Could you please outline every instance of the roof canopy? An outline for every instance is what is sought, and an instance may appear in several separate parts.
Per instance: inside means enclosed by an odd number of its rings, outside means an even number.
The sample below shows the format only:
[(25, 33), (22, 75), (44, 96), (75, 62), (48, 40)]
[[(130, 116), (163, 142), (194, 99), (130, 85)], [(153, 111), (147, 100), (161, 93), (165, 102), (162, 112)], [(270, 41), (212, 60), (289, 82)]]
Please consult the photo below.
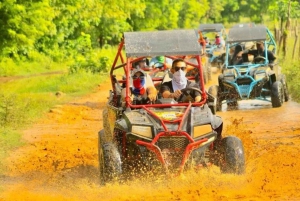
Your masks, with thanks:
[(190, 55), (200, 55), (200, 44), (199, 46), (196, 30), (167, 30), (165, 31), (160, 31), (138, 32), (124, 32), (125, 50), (127, 57), (152, 56), (169, 55), (171, 56)]
[(263, 25), (257, 25), (255, 26), (236, 27), (230, 29), (227, 38), (227, 42), (231, 43), (234, 42), (238, 42), (257, 41), (263, 41), (267, 39), (267, 28)]
[(198, 30), (202, 32), (221, 32), (224, 28), (223, 24), (200, 24)]

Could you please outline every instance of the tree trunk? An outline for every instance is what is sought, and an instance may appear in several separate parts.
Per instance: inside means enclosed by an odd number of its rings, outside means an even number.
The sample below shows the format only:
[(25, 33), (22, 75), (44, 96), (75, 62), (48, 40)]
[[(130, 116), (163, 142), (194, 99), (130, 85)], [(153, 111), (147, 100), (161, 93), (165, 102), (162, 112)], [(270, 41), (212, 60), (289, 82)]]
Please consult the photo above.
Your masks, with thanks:
[(278, 46), (278, 50), (277, 54), (279, 54), (281, 50), (282, 43), (283, 39), (283, 34), (281, 34), (280, 33)]
[(296, 26), (295, 28), (295, 41), (293, 49), (292, 59), (294, 60), (295, 56), (296, 49), (298, 40), (298, 31)]
[(283, 35), (283, 46), (282, 47), (284, 59), (286, 57), (287, 49), (287, 40), (288, 36), (287, 38), (287, 32), (285, 31)]
[(287, 52), (287, 42), (288, 34), (290, 26), (290, 20), (291, 4), (291, 0), (289, 0), (288, 10), (288, 14), (285, 30), (283, 36), (284, 37), (283, 40), (283, 53), (285, 59)]

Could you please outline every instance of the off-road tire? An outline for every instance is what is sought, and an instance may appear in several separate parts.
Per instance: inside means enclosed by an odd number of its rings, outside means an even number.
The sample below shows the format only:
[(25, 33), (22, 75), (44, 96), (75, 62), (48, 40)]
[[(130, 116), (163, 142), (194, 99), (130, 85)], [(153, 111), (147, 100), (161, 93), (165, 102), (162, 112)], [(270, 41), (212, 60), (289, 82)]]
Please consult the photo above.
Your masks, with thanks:
[(228, 99), (227, 106), (233, 108), (237, 108), (238, 106), (238, 101), (235, 99), (230, 99), (229, 101)]
[(223, 83), (224, 79), (224, 75), (222, 74), (221, 73), (218, 77), (218, 83), (220, 91), (224, 92), (224, 84)]
[(207, 64), (207, 73), (208, 81), (212, 80), (212, 76), (211, 67), (211, 63), (209, 62), (207, 62), (206, 66)]
[(287, 83), (286, 78), (287, 77), (283, 74), (282, 73), (279, 77), (279, 79), (281, 82), (283, 86), (284, 92), (284, 100), (286, 103), (289, 99), (289, 92)]
[(101, 130), (98, 134), (98, 153), (99, 159), (100, 179), (100, 183), (104, 185), (108, 182), (115, 180), (118, 180), (122, 174), (121, 158), (116, 144), (112, 142), (101, 143), (101, 138), (102, 138), (104, 134), (104, 130)]
[(211, 108), (213, 114), (216, 114), (217, 111), (221, 111), (222, 109), (222, 100), (220, 99), (219, 92), (219, 86), (217, 85), (213, 85), (209, 87), (208, 93), (215, 97), (216, 102), (217, 103), (210, 107), (210, 110)]
[(207, 63), (203, 65), (203, 71), (204, 83), (207, 84), (209, 80), (208, 71)]
[(223, 173), (242, 174), (245, 172), (245, 157), (244, 148), (242, 142), (239, 138), (232, 136), (227, 136), (221, 140), (220, 147), (218, 148), (220, 153), (220, 164), (219, 162), (221, 172)]
[(284, 89), (281, 81), (277, 81), (272, 84), (271, 93), (271, 99), (272, 107), (281, 107), (283, 103), (284, 99)]

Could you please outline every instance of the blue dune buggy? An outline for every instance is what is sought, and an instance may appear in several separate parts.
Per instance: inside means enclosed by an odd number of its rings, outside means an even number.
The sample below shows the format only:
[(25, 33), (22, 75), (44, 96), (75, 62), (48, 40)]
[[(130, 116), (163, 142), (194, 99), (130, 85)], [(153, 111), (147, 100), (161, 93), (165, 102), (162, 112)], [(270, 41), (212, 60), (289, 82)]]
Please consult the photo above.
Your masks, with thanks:
[[(226, 43), (226, 56), (224, 68), (222, 73), (218, 79), (218, 85), (211, 86), (208, 92), (216, 97), (216, 111), (222, 110), (222, 104), (225, 103), (229, 106), (237, 107), (239, 100), (257, 99), (271, 102), (273, 107), (280, 107), (284, 101), (288, 101), (289, 95), (286, 79), (284, 74), (281, 74), (280, 69), (281, 69), (277, 62), (271, 63), (270, 64), (268, 56), (271, 52), (276, 53), (276, 44), (272, 35), (268, 28), (263, 25), (258, 25), (254, 26), (248, 26), (236, 28), (236, 27), (230, 29), (228, 35)], [(261, 54), (265, 55), (254, 57), (247, 53), (256, 49), (255, 44), (258, 42), (264, 44), (264, 50)], [(246, 52), (239, 58), (236, 57), (240, 51)]]
[[(223, 24), (200, 24), (198, 30), (199, 31), (201, 31), (206, 41), (206, 55), (208, 56), (210, 65), (213, 66), (220, 67), (223, 65), (225, 56), (225, 45), (226, 33)], [(221, 43), (220, 44), (216, 44), (216, 36), (220, 37)]]

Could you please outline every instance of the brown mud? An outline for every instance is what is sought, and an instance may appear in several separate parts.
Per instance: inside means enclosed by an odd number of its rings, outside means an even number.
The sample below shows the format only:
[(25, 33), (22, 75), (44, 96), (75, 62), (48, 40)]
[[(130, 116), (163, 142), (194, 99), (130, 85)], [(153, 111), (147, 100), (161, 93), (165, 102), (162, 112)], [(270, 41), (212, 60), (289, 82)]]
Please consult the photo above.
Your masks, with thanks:
[(28, 129), (23, 132), (23, 138), (28, 144), (14, 151), (3, 163), (6, 164), (7, 170), (0, 178), (0, 200), (54, 200), (58, 201), (67, 200), (174, 200), (240, 200), (244, 201), (257, 200), (300, 200), (300, 162), (299, 158), (300, 148), (300, 105), (292, 101), (286, 102), (279, 108), (272, 108), (271, 103), (258, 101), (241, 101), (237, 110), (224, 107), (223, 111), (216, 113), (224, 120), (224, 135), (235, 135), (242, 139), (246, 154), (246, 174), (241, 176), (222, 174), (217, 167), (211, 167), (185, 173), (179, 177), (171, 178), (149, 176), (149, 178), (137, 178), (122, 184), (116, 183), (100, 186), (98, 176), (97, 132), (102, 128), (102, 110), (107, 100), (110, 83), (100, 84), (99, 91), (65, 105), (57, 106), (50, 111), (47, 116)]

